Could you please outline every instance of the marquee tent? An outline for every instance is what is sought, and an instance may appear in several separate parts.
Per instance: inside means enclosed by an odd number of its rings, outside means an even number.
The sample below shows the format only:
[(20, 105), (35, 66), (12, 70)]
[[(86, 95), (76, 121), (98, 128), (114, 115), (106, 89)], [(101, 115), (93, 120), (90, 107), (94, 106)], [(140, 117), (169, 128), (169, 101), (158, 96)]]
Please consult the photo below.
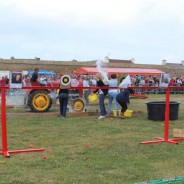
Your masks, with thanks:
[[(154, 69), (149, 69), (133, 68), (103, 68), (101, 69), (104, 73), (105, 72), (108, 74), (113, 74), (111, 73), (118, 75), (122, 74), (137, 75), (143, 75), (147, 76), (152, 75), (159, 75), (163, 73), (166, 73), (160, 70)], [(73, 73), (78, 74), (94, 74), (98, 73), (98, 72), (97, 68), (93, 67), (82, 67), (75, 70), (75, 72)]]
[[(52, 71), (44, 70), (39, 70), (39, 75), (56, 75), (57, 73)], [(31, 70), (27, 72), (29, 73), (27, 74), (32, 75), (34, 71), (32, 70)]]

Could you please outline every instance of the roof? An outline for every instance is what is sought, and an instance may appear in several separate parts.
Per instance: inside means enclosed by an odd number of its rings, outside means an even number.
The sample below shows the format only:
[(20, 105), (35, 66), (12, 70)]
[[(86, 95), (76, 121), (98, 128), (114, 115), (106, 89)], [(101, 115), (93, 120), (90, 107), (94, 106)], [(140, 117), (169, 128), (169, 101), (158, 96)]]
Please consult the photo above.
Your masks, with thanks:
[[(56, 72), (45, 70), (39, 70), (39, 75), (56, 75)], [(28, 74), (32, 75), (34, 71), (32, 70), (30, 70), (29, 69)]]
[(126, 64), (124, 63), (132, 64), (133, 63), (132, 60), (123, 60), (113, 59), (109, 59), (109, 63), (122, 63)]
[[(107, 73), (108, 74), (117, 74), (117, 75), (121, 74), (138, 75), (138, 74), (143, 75), (160, 75), (162, 73), (166, 73), (160, 70), (154, 69), (149, 69), (133, 68), (102, 68), (102, 71)], [(94, 74), (99, 73), (97, 69), (98, 68), (92, 67), (81, 67), (81, 68), (76, 69), (74, 73), (79, 74)]]
[(178, 63), (166, 63), (165, 65), (178, 66), (182, 66), (182, 64)]

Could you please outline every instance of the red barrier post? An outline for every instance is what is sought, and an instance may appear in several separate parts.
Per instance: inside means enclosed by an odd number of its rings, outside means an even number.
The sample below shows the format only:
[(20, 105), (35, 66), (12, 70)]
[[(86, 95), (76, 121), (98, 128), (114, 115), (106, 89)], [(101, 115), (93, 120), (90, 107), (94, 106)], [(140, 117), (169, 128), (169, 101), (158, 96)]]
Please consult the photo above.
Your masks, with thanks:
[(9, 151), (7, 145), (7, 131), (6, 114), (6, 88), (8, 87), (2, 87), (0, 88), (1, 90), (1, 121), (2, 137), (2, 151), (0, 151), (0, 154), (5, 155), (3, 156), (8, 157), (11, 155), (9, 154), (14, 154), (30, 152), (40, 152), (44, 151), (44, 148), (34, 149), (18, 150), (13, 150)]
[(2, 152), (0, 152), (0, 154), (2, 154), (7, 157), (9, 156), (9, 154), (7, 150), (7, 134), (6, 119), (6, 90), (5, 88), (1, 88), (1, 119), (2, 127), (1, 125), (2, 133)]
[(169, 139), (169, 127), (170, 111), (170, 90), (169, 86), (166, 90), (166, 99), (165, 114), (164, 129), (164, 138), (156, 137), (157, 140), (153, 141), (140, 142), (142, 143), (140, 144), (153, 144), (158, 143), (165, 142), (173, 144), (178, 144), (178, 142), (176, 141), (180, 140), (184, 140), (184, 138)]

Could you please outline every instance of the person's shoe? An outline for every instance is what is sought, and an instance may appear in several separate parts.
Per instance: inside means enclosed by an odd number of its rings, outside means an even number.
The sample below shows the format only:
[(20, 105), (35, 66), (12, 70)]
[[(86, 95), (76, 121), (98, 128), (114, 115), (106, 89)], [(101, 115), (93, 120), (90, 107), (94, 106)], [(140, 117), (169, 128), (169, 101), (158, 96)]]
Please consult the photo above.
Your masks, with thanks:
[(108, 113), (104, 116), (109, 117), (110, 117), (110, 114)]
[(101, 119), (105, 118), (105, 116), (101, 116), (97, 119)]

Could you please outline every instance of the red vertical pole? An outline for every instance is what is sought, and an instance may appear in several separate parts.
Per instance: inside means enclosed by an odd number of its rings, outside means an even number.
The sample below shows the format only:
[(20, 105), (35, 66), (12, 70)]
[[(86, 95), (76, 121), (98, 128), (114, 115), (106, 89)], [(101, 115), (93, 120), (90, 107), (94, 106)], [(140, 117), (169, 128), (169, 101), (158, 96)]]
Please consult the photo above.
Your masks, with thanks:
[(7, 133), (6, 118), (6, 90), (5, 88), (1, 88), (1, 115), (2, 131), (2, 152), (4, 155), (5, 156), (9, 156), (9, 154), (7, 150)]
[(164, 141), (168, 141), (169, 135), (169, 126), (170, 112), (170, 107), (169, 109), (170, 105), (170, 90), (168, 87), (166, 90), (166, 102), (165, 111), (165, 115), (164, 130)]
[(16, 150), (8, 151), (7, 144), (7, 131), (6, 114), (6, 87), (0, 87), (1, 93), (1, 123), (2, 127), (1, 125), (2, 133), (2, 151), (0, 151), (0, 154), (2, 154), (6, 157), (9, 157), (11, 153), (12, 154), (24, 153), (33, 152), (40, 152), (44, 151), (44, 148), (34, 149), (18, 150)]

